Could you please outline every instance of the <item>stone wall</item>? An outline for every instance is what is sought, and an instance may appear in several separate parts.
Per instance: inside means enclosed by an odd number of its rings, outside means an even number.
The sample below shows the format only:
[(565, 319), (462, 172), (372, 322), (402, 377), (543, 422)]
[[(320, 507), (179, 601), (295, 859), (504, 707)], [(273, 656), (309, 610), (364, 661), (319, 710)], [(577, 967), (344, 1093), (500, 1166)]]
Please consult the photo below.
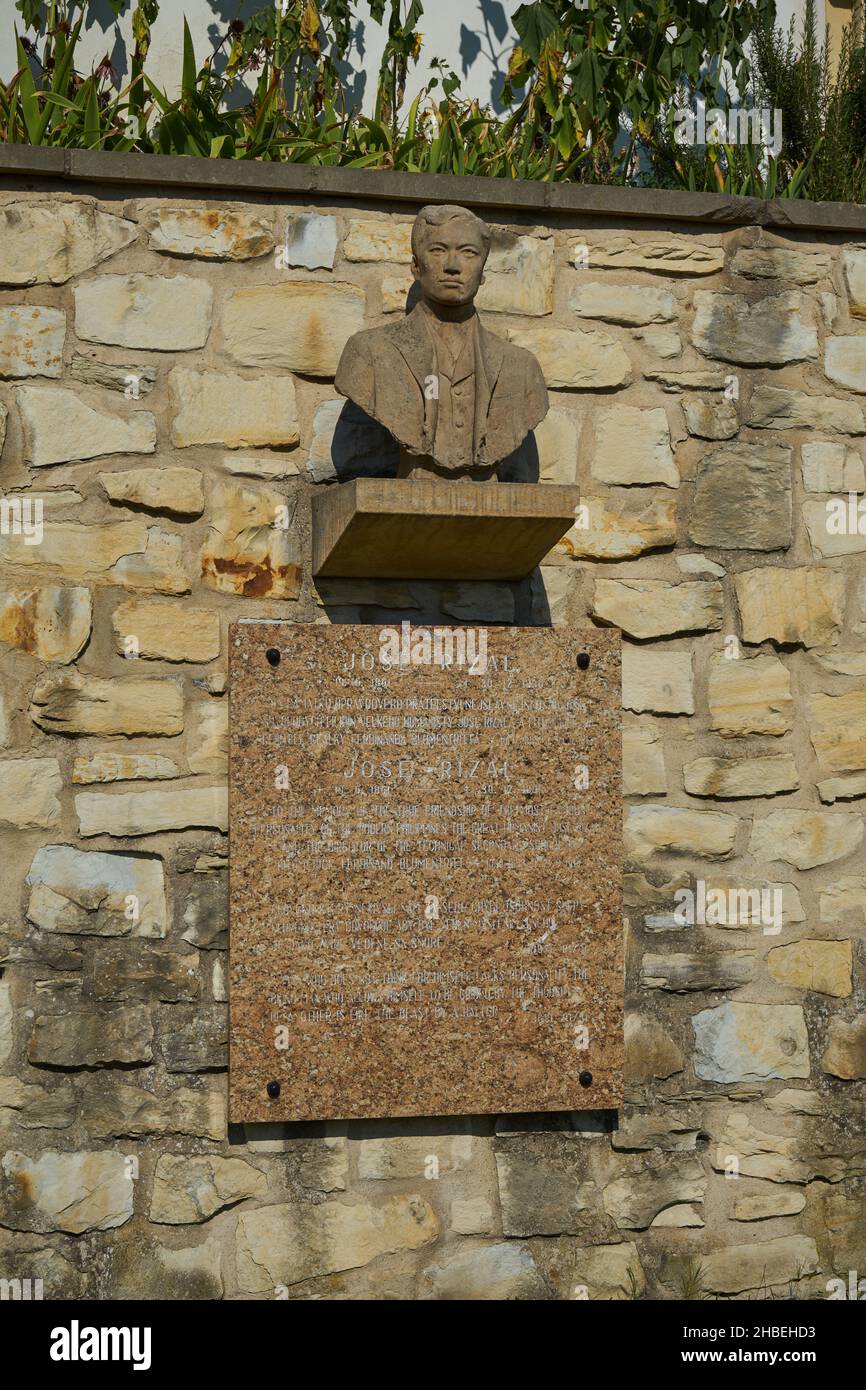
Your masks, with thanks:
[[(0, 191), (0, 464), (6, 511), (0, 542), (0, 815), (3, 869), (0, 908), (0, 1277), (42, 1277), (46, 1297), (518, 1299), (825, 1296), (828, 1278), (866, 1267), (865, 992), (866, 538), (856, 527), (866, 436), (866, 250), (851, 232), (650, 220), (641, 193), (628, 194), (621, 214), (534, 210), (488, 210), (495, 241), (481, 303), (488, 326), (538, 354), (551, 392), (551, 412), (537, 435), (543, 481), (579, 483), (589, 513), (523, 585), (312, 580), (310, 499), (345, 467), (370, 465), (357, 439), (334, 444), (336, 359), (349, 333), (404, 310), (413, 203), (389, 201), (389, 177), (346, 174), (347, 197), (241, 191), (227, 188), (152, 190), (128, 178), (93, 188), (6, 172)], [(622, 628), (627, 927), (627, 1103), (613, 1133), (599, 1114), (226, 1128), (226, 625), (244, 616), (302, 623), (412, 621), (603, 624)], [(781, 928), (749, 921), (744, 898), (709, 925), (679, 923), (677, 889), (737, 889), (780, 887)], [(17, 504), (42, 499), (44, 535), (14, 534)], [(456, 180), (424, 180), (418, 195), (454, 199)], [(830, 497), (845, 499), (848, 534), (827, 525)]]

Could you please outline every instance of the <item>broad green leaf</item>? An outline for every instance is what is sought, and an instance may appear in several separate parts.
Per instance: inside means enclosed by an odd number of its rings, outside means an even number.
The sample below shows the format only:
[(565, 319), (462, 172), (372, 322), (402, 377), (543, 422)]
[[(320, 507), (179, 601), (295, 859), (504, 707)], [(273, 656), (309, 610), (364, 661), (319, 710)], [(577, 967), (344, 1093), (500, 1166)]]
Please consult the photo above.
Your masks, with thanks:
[(192, 38), (186, 18), (184, 17), (183, 54), (181, 90), (185, 100), (190, 100), (196, 88), (197, 71)]
[(547, 0), (534, 0), (534, 3), (520, 5), (512, 17), (512, 22), (520, 40), (520, 47), (534, 60), (538, 59), (545, 43), (558, 29), (558, 17), (552, 4)]

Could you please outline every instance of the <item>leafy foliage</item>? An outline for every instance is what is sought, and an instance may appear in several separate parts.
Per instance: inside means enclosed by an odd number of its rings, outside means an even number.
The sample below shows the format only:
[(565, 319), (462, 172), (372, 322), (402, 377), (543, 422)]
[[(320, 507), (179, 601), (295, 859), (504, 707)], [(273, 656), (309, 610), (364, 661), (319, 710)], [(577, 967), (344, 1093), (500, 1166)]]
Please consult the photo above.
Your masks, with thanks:
[[(594, 0), (583, 10), (569, 0), (541, 0), (518, 8), (513, 20), (520, 42), (512, 56), (504, 95), (508, 102), (519, 88), (526, 88), (517, 119), (533, 124), (538, 136), (554, 144), (566, 169), (572, 164), (578, 151), (592, 150), (582, 172), (596, 181), (599, 175), (626, 179), (631, 173), (635, 147), (648, 139), (660, 114), (682, 87), (699, 96), (708, 84), (713, 91), (725, 60), (730, 65), (736, 84), (745, 85), (749, 69), (744, 46), (753, 29), (758, 5), (748, 0)], [(624, 124), (632, 131), (626, 143), (620, 139)]]
[(796, 166), (808, 167), (808, 196), (815, 199), (866, 202), (866, 53), (863, 0), (856, 0), (850, 22), (844, 32), (834, 75), (828, 35), (819, 40), (815, 0), (806, 0), (802, 42), (798, 49), (792, 25), (786, 35), (762, 21), (755, 35), (755, 91), (758, 102), (781, 110), (784, 135), (783, 178), (790, 178)]
[[(131, 7), (132, 43), (128, 83), (121, 85), (107, 56), (86, 75), (74, 63), (89, 0), (16, 0), (22, 32), (16, 32), (18, 71), (0, 93), (0, 140), (15, 143), (297, 162), (531, 179), (640, 184), (767, 196), (866, 199), (866, 55), (862, 0), (856, 4), (835, 77), (814, 25), (814, 0), (807, 0), (806, 40), (800, 45), (775, 27), (774, 0), (531, 0), (513, 14), (517, 39), (501, 94), (507, 113), (501, 116), (461, 95), (459, 79), (442, 60), (432, 60), (433, 77), (406, 109), (407, 78), (422, 49), (423, 0), (369, 0), (373, 20), (388, 26), (372, 116), (363, 115), (348, 98), (340, 74), (349, 61), (356, 32), (355, 0), (272, 0), (246, 21), (231, 20), (221, 41), (201, 58), (185, 22), (179, 94), (168, 95), (148, 73), (148, 52), (160, 0), (109, 0), (116, 17)], [(756, 144), (682, 146), (673, 139), (676, 114), (685, 106), (722, 104), (730, 88), (752, 103), (782, 110), (784, 146), (777, 158)]]

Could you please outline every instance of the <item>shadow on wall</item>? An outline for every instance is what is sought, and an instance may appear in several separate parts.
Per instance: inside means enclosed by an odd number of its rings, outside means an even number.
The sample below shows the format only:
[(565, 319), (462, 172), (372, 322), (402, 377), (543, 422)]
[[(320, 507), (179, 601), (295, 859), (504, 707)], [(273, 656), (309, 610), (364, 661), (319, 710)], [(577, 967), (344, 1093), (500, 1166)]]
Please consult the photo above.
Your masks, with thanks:
[(613, 1109), (552, 1112), (416, 1117), (396, 1119), (288, 1122), (232, 1124), (228, 1125), (228, 1143), (240, 1147), (255, 1142), (344, 1137), (353, 1142), (370, 1139), (422, 1137), (437, 1138), (461, 1135), (488, 1136), (500, 1134), (558, 1133), (608, 1134), (619, 1129), (619, 1113)]
[[(465, 21), (468, 4), (452, 0), (454, 42), (459, 31), (459, 50), (444, 54), (434, 53), (433, 42), (428, 37), (418, 72), (426, 80), (425, 59), (441, 56), (453, 58), (465, 80), (479, 63), (489, 69), (489, 103), (498, 115), (505, 110), (499, 98), (514, 40), (508, 14), (500, 0), (477, 0), (477, 20), (474, 27)], [(229, 23), (238, 19), (245, 23), (268, 6), (268, 0), (204, 0), (214, 19), (206, 20), (202, 14), (203, 0), (163, 0), (162, 10), (154, 25), (154, 33), (164, 39), (161, 23), (170, 23), (173, 33), (172, 49), (177, 51), (177, 64), (172, 64), (168, 77), (171, 84), (179, 72), (182, 27), (181, 16), (187, 14), (199, 63), (223, 43)], [(383, 27), (379, 43), (371, 40), (369, 19), (360, 16), (354, 23), (350, 46), (346, 52), (331, 54), (344, 91), (347, 106), (364, 111), (375, 87), (379, 58), (374, 56), (375, 71), (367, 72), (366, 65), (387, 35)], [(101, 33), (105, 45), (94, 59), (95, 63), (106, 53), (118, 80), (129, 81), (133, 42), (130, 35), (130, 10), (117, 19), (108, 0), (89, 0), (83, 31), (95, 42)], [(231, 105), (241, 106), (253, 96), (255, 73), (246, 81), (238, 80)], [(223, 74), (228, 56), (227, 45), (214, 61), (214, 71)], [(443, 0), (424, 0), (427, 14), (441, 8)]]
[(500, 95), (507, 70), (507, 62), (513, 47), (513, 36), (509, 37), (510, 31), (509, 21), (500, 0), (478, 0), (483, 28), (479, 30), (471, 29), (463, 22), (460, 26), (460, 57), (462, 76), (467, 78), (471, 69), (483, 52), (492, 69), (490, 79), (490, 103), (495, 113), (500, 115), (506, 109), (500, 101)]

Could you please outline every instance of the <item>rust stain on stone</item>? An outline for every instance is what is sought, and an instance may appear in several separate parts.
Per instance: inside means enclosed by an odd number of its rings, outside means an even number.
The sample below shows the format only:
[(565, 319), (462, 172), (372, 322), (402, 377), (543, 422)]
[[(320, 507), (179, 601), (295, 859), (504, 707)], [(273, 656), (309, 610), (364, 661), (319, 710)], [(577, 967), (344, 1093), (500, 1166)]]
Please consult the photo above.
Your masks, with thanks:
[(280, 588), (285, 594), (299, 591), (302, 569), (296, 564), (272, 566), (268, 557), (258, 564), (221, 557), (211, 557), (203, 567), (202, 574), (225, 575), (239, 579), (236, 591), (246, 597), (265, 597)]
[(0, 640), (30, 653), (36, 651), (37, 639), (32, 613), (22, 606), (9, 607), (0, 614)]
[(24, 1203), (31, 1203), (35, 1201), (35, 1194), (32, 1175), (25, 1170), (16, 1170), (11, 1175), (11, 1180), (15, 1190), (15, 1200)]

